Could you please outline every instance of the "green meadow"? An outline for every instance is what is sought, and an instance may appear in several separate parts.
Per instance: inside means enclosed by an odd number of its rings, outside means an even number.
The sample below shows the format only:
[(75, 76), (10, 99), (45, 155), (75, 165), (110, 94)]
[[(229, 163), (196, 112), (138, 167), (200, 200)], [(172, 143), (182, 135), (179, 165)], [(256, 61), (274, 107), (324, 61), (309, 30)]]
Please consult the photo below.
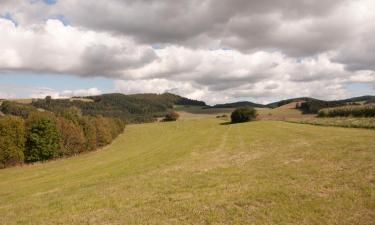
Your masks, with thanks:
[(176, 122), (140, 124), (127, 126), (124, 133), (106, 148), (71, 158), (0, 170), (0, 224), (341, 224), (375, 224), (375, 134), (374, 130), (316, 126), (278, 121), (259, 121), (241, 124), (229, 125), (222, 120), (210, 116), (200, 117), (196, 116)]

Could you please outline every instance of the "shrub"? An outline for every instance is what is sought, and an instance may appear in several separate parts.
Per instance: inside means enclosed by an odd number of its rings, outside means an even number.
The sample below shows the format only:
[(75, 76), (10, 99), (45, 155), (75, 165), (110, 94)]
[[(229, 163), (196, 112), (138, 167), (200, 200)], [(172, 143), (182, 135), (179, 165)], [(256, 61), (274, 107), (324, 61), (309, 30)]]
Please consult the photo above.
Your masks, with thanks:
[(59, 156), (64, 156), (75, 155), (86, 150), (85, 145), (86, 140), (85, 139), (84, 133), (81, 127), (80, 127), (71, 121), (68, 120), (64, 118), (58, 118), (58, 127), (60, 135), (61, 135), (60, 144)]
[(60, 135), (56, 123), (53, 118), (46, 116), (41, 115), (30, 118), (31, 121), (28, 121), (27, 138), (26, 142), (25, 157), (26, 162), (30, 162), (43, 161), (54, 158), (58, 156), (58, 152), (60, 148)]
[(96, 129), (96, 139), (97, 147), (102, 147), (107, 145), (107, 144), (111, 143), (112, 139), (111, 127), (110, 126), (109, 119), (105, 118), (106, 117), (99, 116), (94, 119), (94, 121)]
[(165, 115), (165, 118), (162, 120), (166, 122), (170, 121), (174, 121), (178, 120), (178, 119), (180, 115), (178, 113), (173, 111), (174, 112), (171, 112)]
[(0, 168), (3, 168), (21, 163), (23, 162), (24, 158), (24, 152), (23, 154), (25, 143), (25, 126), (24, 121), (22, 118), (11, 116), (7, 116), (0, 118)]
[(120, 134), (124, 131), (125, 125), (125, 124), (121, 119), (113, 118), (108, 118), (109, 121), (107, 122), (110, 124), (112, 139), (114, 139)]
[(58, 113), (58, 116), (64, 117), (64, 118), (73, 122), (76, 124), (78, 124), (80, 119), (82, 116), (82, 110), (77, 107), (73, 106), (66, 109), (62, 110)]
[(242, 108), (237, 108), (236, 110), (232, 112), (231, 117), (231, 122), (233, 123), (237, 123), (248, 122), (256, 119), (257, 115), (257, 113), (255, 109), (254, 108), (246, 107), (240, 107)]
[(85, 138), (85, 145), (84, 145), (86, 150), (89, 151), (96, 149), (97, 145), (97, 141), (96, 136), (97, 138), (97, 133), (95, 125), (95, 118), (93, 117), (81, 117), (79, 123), (83, 130)]

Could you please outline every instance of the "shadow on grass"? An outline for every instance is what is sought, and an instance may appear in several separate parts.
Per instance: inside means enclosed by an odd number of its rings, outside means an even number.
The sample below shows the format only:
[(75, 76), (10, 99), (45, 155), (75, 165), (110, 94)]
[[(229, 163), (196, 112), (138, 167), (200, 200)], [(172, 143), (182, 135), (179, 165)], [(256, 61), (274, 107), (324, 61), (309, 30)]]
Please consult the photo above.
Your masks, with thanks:
[(220, 125), (231, 125), (233, 123), (229, 122), (224, 122), (220, 123)]

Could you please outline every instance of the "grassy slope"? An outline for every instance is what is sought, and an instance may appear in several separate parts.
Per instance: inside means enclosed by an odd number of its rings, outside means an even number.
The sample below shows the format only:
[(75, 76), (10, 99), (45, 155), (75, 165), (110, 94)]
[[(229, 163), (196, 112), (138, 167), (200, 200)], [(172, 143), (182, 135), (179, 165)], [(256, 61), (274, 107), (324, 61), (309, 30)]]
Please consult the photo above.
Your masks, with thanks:
[(290, 103), (290, 104), (276, 108), (272, 109), (268, 108), (257, 109), (258, 113), (258, 119), (265, 120), (284, 120), (292, 118), (308, 118), (312, 116), (313, 115), (306, 115), (302, 114), (302, 112), (294, 107), (288, 107), (292, 105), (293, 104), (294, 105), (297, 103)]
[(325, 127), (270, 121), (262, 121), (236, 125), (219, 125), (222, 121), (210, 118), (194, 118), (174, 123), (161, 123), (134, 125), (128, 126), (125, 133), (106, 149), (73, 158), (20, 168), (11, 168), (0, 171), (0, 224), (60, 224), (79, 224), (92, 223), (105, 224), (304, 224), (373, 224), (375, 216), (375, 132), (371, 130)]
[[(256, 108), (258, 113), (258, 119), (263, 120), (284, 120), (292, 118), (310, 118), (312, 115), (303, 115), (301, 111), (295, 108), (296, 102), (290, 103), (277, 108), (272, 109), (270, 108)], [(221, 115), (225, 114), (229, 116), (235, 109), (233, 108), (204, 108), (197, 106), (175, 106), (175, 110), (181, 113), (187, 112), (191, 114), (198, 114), (199, 116), (216, 115)]]

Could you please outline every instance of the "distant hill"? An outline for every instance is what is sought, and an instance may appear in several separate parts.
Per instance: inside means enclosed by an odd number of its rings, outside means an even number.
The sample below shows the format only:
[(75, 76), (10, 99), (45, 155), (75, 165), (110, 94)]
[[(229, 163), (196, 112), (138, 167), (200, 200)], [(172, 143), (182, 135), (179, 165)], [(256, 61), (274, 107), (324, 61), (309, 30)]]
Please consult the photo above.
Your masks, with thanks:
[(149, 93), (145, 93), (147, 94), (139, 94), (127, 95), (130, 97), (134, 97), (135, 99), (142, 100), (157, 102), (168, 102), (174, 105), (182, 105), (201, 106), (207, 106), (205, 102), (191, 99), (187, 98), (177, 95), (171, 93), (157, 94)]
[(268, 107), (262, 104), (259, 104), (247, 101), (241, 101), (239, 102), (230, 103), (222, 104), (217, 104), (213, 106), (209, 107), (210, 108), (230, 108), (247, 107), (263, 108)]
[(318, 100), (313, 98), (307, 97), (298, 97), (300, 98), (295, 98), (283, 100), (271, 103), (266, 105), (267, 107), (271, 108), (275, 108), (280, 107), (287, 104), (294, 102), (299, 102), (303, 101), (308, 102), (306, 101), (311, 101)]
[(375, 96), (371, 96), (367, 95), (368, 96), (363, 96), (345, 99), (329, 101), (317, 99), (309, 97), (303, 97), (287, 99), (275, 102), (265, 105), (247, 101), (235, 102), (234, 103), (218, 104), (207, 108), (234, 108), (248, 106), (248, 107), (263, 108), (277, 108), (295, 102), (302, 102), (296, 105), (298, 109), (300, 109), (304, 114), (317, 113), (320, 109), (324, 108), (342, 106), (350, 104), (356, 104), (365, 103), (363, 104), (375, 103)]
[(365, 104), (372, 103), (374, 103), (375, 101), (375, 96), (365, 95), (367, 96), (363, 96), (351, 98), (343, 100), (343, 101), (350, 102), (365, 102)]
[[(53, 99), (48, 102), (44, 99), (39, 99), (32, 102), (33, 106), (47, 110), (57, 112), (70, 107), (77, 107), (81, 109), (84, 115), (93, 115), (91, 116), (101, 115), (107, 117), (114, 117), (122, 119), (129, 122), (146, 122), (153, 121), (156, 117), (163, 116), (168, 111), (172, 110), (174, 105), (185, 105), (206, 106), (205, 102), (190, 99), (169, 93), (159, 94), (142, 94), (126, 95), (118, 93), (106, 94), (96, 96), (82, 97), (78, 101), (76, 97), (72, 99)], [(91, 101), (82, 101), (82, 98), (93, 100)]]
[(308, 114), (313, 114), (318, 113), (320, 109), (327, 108), (336, 107), (348, 105), (358, 105), (362, 103), (366, 104), (371, 103), (375, 101), (375, 96), (359, 96), (361, 97), (357, 97), (340, 100), (326, 101), (325, 100), (311, 99), (305, 102), (300, 104), (299, 108), (303, 113)]

